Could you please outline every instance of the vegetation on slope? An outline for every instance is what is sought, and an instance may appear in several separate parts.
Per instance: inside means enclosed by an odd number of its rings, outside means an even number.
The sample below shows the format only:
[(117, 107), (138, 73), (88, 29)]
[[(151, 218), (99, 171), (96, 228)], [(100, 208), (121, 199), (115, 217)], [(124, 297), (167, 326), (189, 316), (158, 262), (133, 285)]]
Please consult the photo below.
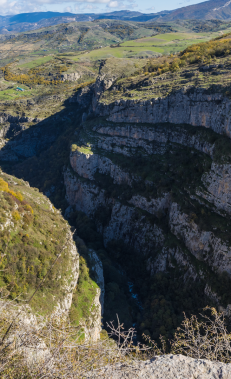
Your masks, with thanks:
[[(97, 278), (93, 269), (92, 268), (92, 263), (90, 259), (90, 252), (83, 241), (78, 236), (75, 240), (80, 255), (79, 270), (79, 277), (78, 284), (73, 294), (72, 304), (69, 315), (72, 325), (78, 326), (84, 324), (90, 329), (94, 316), (95, 300), (99, 286), (97, 284)], [(99, 313), (97, 317), (100, 317)]]
[(0, 252), (1, 256), (0, 265), (0, 285), (2, 289), (8, 291), (11, 299), (26, 300), (27, 301), (46, 275), (58, 255), (62, 253), (57, 262), (49, 273), (42, 288), (41, 287), (31, 302), (32, 308), (42, 313), (47, 313), (51, 311), (57, 303), (64, 295), (64, 283), (71, 271), (70, 262), (70, 252), (67, 247), (63, 252), (62, 250), (67, 241), (67, 237), (69, 229), (67, 224), (59, 212), (52, 205), (48, 199), (37, 190), (28, 186), (25, 182), (14, 177), (1, 173), (0, 182)]
[(220, 92), (230, 97), (230, 68), (231, 62), (230, 58), (231, 50), (231, 45), (230, 32), (213, 40), (206, 42), (191, 45), (177, 55), (173, 55), (147, 60), (141, 69), (139, 69), (133, 74), (125, 78), (119, 77), (112, 87), (101, 96), (101, 101), (108, 103), (121, 99), (133, 98), (134, 100), (145, 99), (149, 99), (168, 96), (170, 93), (189, 86), (192, 88), (205, 88), (209, 93)]

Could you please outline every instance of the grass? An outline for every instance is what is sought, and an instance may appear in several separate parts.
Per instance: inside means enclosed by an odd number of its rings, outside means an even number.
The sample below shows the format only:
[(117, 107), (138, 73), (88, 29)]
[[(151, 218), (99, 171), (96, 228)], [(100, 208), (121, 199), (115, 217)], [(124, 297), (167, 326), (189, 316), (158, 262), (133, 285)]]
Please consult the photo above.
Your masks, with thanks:
[(78, 284), (75, 291), (74, 291), (72, 304), (70, 312), (70, 319), (73, 325), (77, 325), (84, 324), (88, 326), (92, 325), (92, 321), (94, 306), (94, 302), (97, 292), (98, 286), (96, 282), (91, 278), (90, 271), (85, 257), (89, 255), (89, 252), (86, 246), (82, 240), (78, 238), (76, 242), (78, 247), (78, 251), (81, 253), (80, 260), (80, 275), (79, 279)]
[(93, 60), (106, 58), (111, 57), (122, 58), (126, 58), (132, 56), (144, 55), (167, 54), (179, 52), (191, 45), (200, 42), (205, 42), (209, 40), (218, 36), (218, 33), (167, 33), (165, 34), (160, 34), (153, 37), (139, 38), (135, 40), (128, 41), (120, 43), (118, 47), (105, 47), (83, 53), (82, 54), (71, 58), (75, 61), (78, 61), (82, 59), (89, 59)]
[(41, 65), (51, 60), (52, 58), (53, 60), (53, 56), (51, 55), (49, 55), (47, 56), (35, 59), (29, 62), (19, 65), (18, 67), (24, 68), (28, 68), (28, 69), (36, 67)]
[(9, 100), (15, 100), (23, 98), (26, 96), (27, 97), (31, 97), (35, 92), (35, 90), (29, 88), (25, 85), (21, 84), (20, 87), (21, 88), (25, 89), (25, 92), (17, 91), (16, 92), (16, 88), (19, 86), (13, 82), (9, 82), (8, 86), (10, 87), (0, 90), (0, 101)]
[(77, 144), (72, 144), (71, 148), (72, 152), (73, 152), (77, 151), (86, 155), (88, 154), (93, 155), (93, 153), (90, 147), (86, 146), (80, 146), (82, 147), (75, 145)]

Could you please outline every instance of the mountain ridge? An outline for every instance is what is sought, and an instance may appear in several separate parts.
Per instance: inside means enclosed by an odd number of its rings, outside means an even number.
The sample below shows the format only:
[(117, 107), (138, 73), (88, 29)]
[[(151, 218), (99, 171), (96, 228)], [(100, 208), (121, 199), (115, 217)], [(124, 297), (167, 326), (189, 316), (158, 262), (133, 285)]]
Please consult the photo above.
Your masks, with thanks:
[(215, 19), (226, 20), (231, 18), (231, 2), (226, 0), (207, 0), (209, 1), (202, 2), (198, 4), (191, 5), (177, 9), (173, 11), (168, 15), (163, 18), (164, 20), (173, 21), (178, 19), (182, 20), (189, 19), (197, 19), (206, 20)]
[(104, 20), (103, 19), (138, 22), (170, 22), (178, 20), (227, 20), (231, 19), (231, 1), (223, 0), (209, 0), (200, 3), (183, 7), (170, 11), (166, 10), (156, 13), (147, 13), (125, 10), (116, 11), (96, 14), (97, 13), (84, 13), (78, 14), (67, 12), (62, 13), (58, 12), (41, 12), (23, 13), (15, 15), (0, 16), (0, 34), (4, 34), (12, 32), (20, 32), (42, 28), (63, 23), (74, 22)]

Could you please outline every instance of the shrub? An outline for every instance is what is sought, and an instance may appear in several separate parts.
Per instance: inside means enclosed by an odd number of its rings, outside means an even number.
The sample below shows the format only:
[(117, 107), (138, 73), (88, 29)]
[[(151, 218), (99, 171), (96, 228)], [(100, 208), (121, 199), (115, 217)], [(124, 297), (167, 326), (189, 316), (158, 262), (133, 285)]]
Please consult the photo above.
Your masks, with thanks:
[[(97, 341), (90, 340), (86, 341), (82, 338), (84, 331), (83, 326), (72, 327), (66, 318), (60, 315), (45, 318), (38, 315), (32, 318), (28, 308), (19, 308), (15, 302), (9, 302), (1, 300), (0, 329), (1, 344), (0, 349), (0, 367), (1, 377), (5, 379), (12, 378), (20, 379), (45, 378), (49, 379), (56, 378), (78, 378), (89, 377), (88, 372), (92, 370), (99, 370), (107, 365), (119, 364), (122, 370), (132, 370), (132, 366), (141, 360), (149, 359), (166, 352), (166, 341), (160, 336), (161, 345), (160, 349), (155, 341), (151, 341), (149, 336), (144, 336), (148, 344), (134, 344), (136, 337), (135, 329), (124, 330), (124, 325), (120, 323), (117, 315), (118, 326), (114, 326), (113, 321), (107, 324), (109, 331), (108, 335), (104, 330), (101, 334), (101, 338)], [(171, 354), (181, 354), (198, 359), (207, 359), (215, 361), (230, 362), (231, 336), (227, 331), (225, 324), (224, 315), (218, 313), (214, 308), (210, 308), (212, 318), (204, 316), (205, 321), (199, 321), (194, 315), (189, 321), (186, 317), (172, 344)], [(100, 370), (98, 374), (101, 377)]]
[(201, 359), (205, 359), (227, 363), (231, 363), (231, 335), (227, 330), (224, 313), (220, 313), (214, 308), (205, 307), (205, 311), (210, 311), (211, 316), (201, 315), (202, 319), (200, 320), (195, 316), (193, 316), (189, 319), (185, 316), (182, 326), (178, 328), (173, 341), (171, 352), (174, 354), (182, 354), (194, 358)]
[(30, 212), (32, 215), (34, 213), (33, 208), (28, 204), (27, 203), (24, 207), (25, 210)]
[(32, 214), (25, 214), (23, 217), (24, 224), (29, 225), (33, 222), (33, 218)]
[(1, 178), (0, 179), (0, 191), (9, 193), (21, 202), (23, 201), (23, 195), (19, 192), (14, 192), (14, 191), (9, 189), (8, 183)]
[(227, 321), (223, 312), (218, 312), (215, 308), (207, 306), (204, 310), (204, 314), (200, 314), (200, 319), (193, 315), (192, 315), (190, 319), (185, 316), (180, 328), (178, 327), (173, 339), (169, 343), (169, 349), (166, 345), (166, 341), (161, 335), (159, 345), (147, 335), (143, 334), (143, 338), (152, 345), (156, 354), (159, 355), (166, 354), (166, 347), (171, 354), (181, 354), (196, 359), (205, 359), (227, 363), (231, 363), (231, 333), (228, 332), (227, 327)]
[(15, 221), (19, 221), (21, 218), (21, 217), (18, 211), (14, 211), (12, 214), (13, 218)]
[(76, 144), (72, 144), (71, 147), (71, 151), (74, 152), (78, 149), (78, 146)]
[(19, 192), (15, 192), (11, 190), (8, 191), (8, 192), (17, 199), (21, 202), (23, 201), (23, 195)]
[(3, 180), (4, 179), (0, 178), (0, 191), (7, 192), (8, 192), (8, 183)]

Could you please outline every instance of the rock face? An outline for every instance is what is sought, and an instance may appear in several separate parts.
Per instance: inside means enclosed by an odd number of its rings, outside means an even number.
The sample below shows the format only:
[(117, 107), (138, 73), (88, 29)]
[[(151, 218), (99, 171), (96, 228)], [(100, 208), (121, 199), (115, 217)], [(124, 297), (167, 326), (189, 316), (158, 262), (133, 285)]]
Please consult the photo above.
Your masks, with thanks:
[[(101, 229), (105, 239), (105, 243), (114, 238), (132, 242), (134, 247), (143, 251), (147, 251), (153, 246), (160, 246), (160, 242), (164, 240), (160, 227), (152, 226), (145, 220), (145, 216), (139, 217), (139, 221), (135, 220), (135, 207), (157, 216), (165, 213), (168, 209), (169, 219), (169, 226), (173, 234), (184, 241), (185, 245), (197, 259), (208, 262), (210, 266), (221, 271), (226, 271), (230, 273), (231, 263), (231, 251), (229, 245), (216, 237), (212, 231), (203, 232), (192, 222), (187, 214), (182, 214), (178, 205), (172, 202), (170, 193), (162, 193), (155, 198), (149, 198), (136, 194), (136, 185), (142, 180), (140, 176), (123, 169), (109, 158), (108, 153), (121, 154), (132, 157), (137, 148), (143, 147), (151, 141), (149, 152), (147, 148), (142, 151), (144, 155), (153, 155), (154, 143), (158, 150), (154, 154), (164, 154), (170, 146), (176, 146), (176, 143), (191, 147), (206, 154), (212, 155), (213, 146), (202, 142), (199, 136), (187, 139), (187, 133), (180, 138), (179, 131), (173, 128), (172, 135), (169, 127), (157, 127), (157, 132), (154, 127), (129, 125), (117, 126), (110, 123), (106, 126), (96, 122), (91, 129), (86, 125), (86, 131), (94, 142), (92, 152), (86, 153), (78, 151), (72, 152), (70, 156), (70, 164), (77, 176), (67, 170), (64, 175), (68, 202), (78, 210), (84, 211), (88, 216), (93, 217), (97, 209), (102, 207), (111, 209), (111, 217), (109, 223)], [(228, 211), (230, 206), (227, 200), (229, 195), (230, 165), (217, 165), (213, 163), (210, 171), (201, 176), (205, 188), (197, 187), (197, 194), (202, 196), (220, 209)], [(109, 198), (106, 192), (106, 188), (98, 187), (95, 180), (97, 174), (110, 177), (114, 185), (127, 185), (133, 189), (133, 195), (127, 201), (127, 205), (121, 203), (119, 199)], [(95, 147), (101, 149), (101, 153), (93, 153)], [(151, 181), (146, 181), (147, 185), (153, 186)], [(131, 233), (137, 229), (137, 233)], [(84, 182), (80, 178), (86, 179)], [(213, 256), (210, 251), (214, 251)]]
[[(146, 259), (146, 270), (154, 274), (161, 271), (166, 272), (171, 267), (182, 267), (184, 280), (201, 280), (204, 284), (204, 294), (219, 304), (222, 293), (217, 294), (210, 282), (213, 276), (227, 274), (231, 277), (231, 242), (229, 236), (229, 216), (231, 212), (231, 163), (229, 159), (229, 149), (231, 133), (231, 121), (230, 117), (231, 101), (220, 94), (211, 94), (201, 89), (185, 89), (165, 97), (148, 101), (122, 100), (106, 105), (100, 100), (102, 94), (112, 86), (114, 78), (110, 81), (102, 74), (96, 82), (89, 111), (91, 119), (84, 118), (78, 149), (70, 153), (70, 168), (64, 169), (64, 180), (66, 187), (66, 197), (69, 204), (95, 220), (99, 231), (103, 235), (105, 246), (111, 241), (121, 241)], [(89, 101), (89, 90), (85, 90), (88, 95)], [(228, 147), (223, 149), (223, 144)], [(83, 102), (85, 108), (87, 103)]]
[(111, 215), (109, 223), (105, 227), (99, 226), (99, 228), (103, 234), (105, 243), (106, 244), (113, 239), (122, 240), (131, 245), (138, 250), (148, 251), (157, 246), (161, 246), (163, 244), (164, 238), (160, 228), (156, 225), (152, 225), (146, 222), (145, 217), (136, 219), (136, 213), (133, 207), (124, 205), (119, 202), (112, 199), (107, 199), (107, 195), (104, 190), (101, 190), (92, 183), (80, 183), (69, 171), (65, 171), (64, 178), (66, 186), (66, 194), (68, 202), (76, 208), (76, 210), (83, 211), (90, 217), (94, 217), (96, 210), (102, 207), (102, 212), (108, 207), (111, 211)]
[[(12, 161), (16, 162), (22, 159), (28, 158), (34, 156), (39, 152), (47, 148), (56, 140), (59, 135), (61, 128), (56, 126), (55, 119), (50, 125), (50, 121), (42, 121), (35, 125), (27, 129), (25, 124), (12, 124), (3, 126), (0, 130), (0, 138), (2, 133), (5, 138), (10, 132), (15, 135), (15, 138), (11, 139), (5, 145), (0, 151), (0, 160), (5, 161)], [(49, 123), (49, 129), (47, 127)], [(23, 133), (19, 132), (23, 131)]]
[(203, 126), (211, 129), (218, 133), (223, 133), (231, 137), (231, 124), (230, 115), (231, 103), (229, 99), (224, 98), (222, 94), (207, 94), (205, 90), (199, 89), (189, 90), (185, 89), (179, 91), (175, 94), (171, 94), (165, 98), (160, 98), (144, 101), (126, 100), (117, 101), (111, 104), (107, 105), (100, 103), (95, 106), (95, 112), (102, 116), (106, 116), (108, 120), (115, 122), (151, 123), (161, 123), (168, 122), (176, 124), (180, 124), (184, 123), (196, 126)]
[(231, 186), (231, 164), (225, 164), (221, 165), (213, 163), (209, 172), (204, 174), (202, 178), (203, 183), (207, 188), (207, 192), (202, 195), (205, 199), (214, 204), (219, 210), (223, 210), (229, 214), (231, 214), (231, 194), (230, 190)]
[(97, 292), (91, 308), (91, 316), (89, 321), (88, 319), (88, 325), (84, 326), (85, 339), (87, 340), (96, 341), (100, 339), (100, 333), (102, 329), (102, 320), (104, 308), (104, 292), (105, 294), (104, 283), (103, 268), (102, 263), (95, 252), (91, 249), (90, 251), (91, 268), (95, 274), (97, 283), (100, 288), (97, 288)]
[(166, 150), (166, 143), (170, 142), (174, 143), (178, 143), (184, 146), (189, 146), (207, 154), (212, 156), (215, 145), (208, 141), (202, 139), (197, 135), (190, 135), (187, 131), (187, 126), (185, 129), (176, 125), (172, 125), (168, 127), (165, 125), (152, 125), (138, 126), (132, 123), (126, 124), (122, 126), (119, 124), (114, 124), (103, 125), (99, 124), (92, 129), (101, 135), (98, 141), (98, 147), (111, 151), (131, 155), (126, 151), (139, 147), (143, 148), (147, 154), (163, 154)]
[(128, 379), (140, 378), (145, 379), (229, 379), (231, 376), (231, 364), (226, 364), (218, 362), (213, 362), (202, 359), (194, 359), (182, 356), (183, 355), (167, 355), (165, 356), (158, 356), (149, 361), (139, 362), (127, 368), (124, 366), (107, 367), (100, 372), (92, 372), (87, 374), (85, 378), (96, 378), (119, 379), (123, 378)]
[(93, 94), (93, 86), (86, 86), (78, 91), (76, 95), (70, 98), (69, 101), (72, 103), (78, 103), (81, 107), (85, 108), (90, 106), (92, 100)]
[(62, 82), (63, 81), (76, 81), (82, 76), (78, 73), (77, 72), (73, 73), (66, 73), (61, 75)]
[(79, 276), (79, 256), (75, 243), (74, 244), (72, 233), (71, 235), (70, 230), (67, 236), (68, 243), (67, 248), (69, 250), (70, 258), (70, 264), (68, 270), (71, 273), (65, 278), (64, 291), (65, 294), (64, 297), (61, 301), (58, 301), (58, 303), (55, 309), (55, 313), (61, 314), (59, 312), (66, 313), (70, 310), (72, 302), (73, 292), (77, 285)]

